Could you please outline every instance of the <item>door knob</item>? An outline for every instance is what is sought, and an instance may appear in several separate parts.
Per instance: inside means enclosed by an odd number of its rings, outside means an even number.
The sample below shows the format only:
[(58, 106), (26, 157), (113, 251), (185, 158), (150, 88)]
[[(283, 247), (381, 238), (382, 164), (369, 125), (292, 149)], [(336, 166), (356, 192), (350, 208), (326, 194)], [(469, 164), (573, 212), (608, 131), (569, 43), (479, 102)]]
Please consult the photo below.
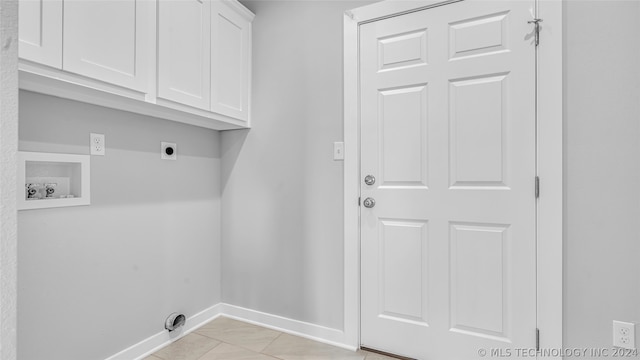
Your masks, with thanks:
[(366, 198), (363, 203), (363, 205), (367, 208), (373, 208), (375, 205), (375, 200), (372, 198)]
[(372, 175), (367, 175), (364, 180), (365, 184), (367, 185), (371, 185), (375, 184), (375, 180), (376, 180), (374, 176)]

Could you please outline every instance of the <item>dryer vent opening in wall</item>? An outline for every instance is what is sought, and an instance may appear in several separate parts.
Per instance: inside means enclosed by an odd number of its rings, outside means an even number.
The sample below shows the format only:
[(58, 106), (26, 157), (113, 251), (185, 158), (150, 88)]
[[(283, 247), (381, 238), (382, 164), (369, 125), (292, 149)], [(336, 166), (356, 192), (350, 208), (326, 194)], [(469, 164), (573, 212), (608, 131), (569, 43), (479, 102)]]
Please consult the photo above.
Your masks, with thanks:
[(169, 332), (173, 331), (177, 329), (185, 324), (186, 319), (185, 315), (176, 313), (172, 313), (167, 319), (165, 323), (165, 327)]

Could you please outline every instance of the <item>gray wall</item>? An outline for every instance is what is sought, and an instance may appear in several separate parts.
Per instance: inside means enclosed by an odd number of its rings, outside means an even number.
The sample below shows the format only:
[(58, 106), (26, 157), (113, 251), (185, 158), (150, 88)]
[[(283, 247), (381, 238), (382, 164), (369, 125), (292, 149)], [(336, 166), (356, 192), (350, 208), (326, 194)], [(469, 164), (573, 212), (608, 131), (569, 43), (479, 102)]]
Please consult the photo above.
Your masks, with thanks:
[(640, 322), (640, 189), (640, 43), (636, 37), (640, 32), (640, 1), (568, 1), (565, 5), (565, 75), (565, 250), (564, 333), (565, 345), (569, 347), (611, 347), (612, 320)]
[[(174, 310), (190, 316), (220, 301), (220, 177), (219, 134), (214, 131), (26, 92), (20, 92), (20, 150), (88, 154), (89, 132), (103, 133), (106, 137), (106, 157), (91, 157), (91, 176), (92, 204), (88, 206), (19, 211), (18, 280), (18, 350), (20, 359), (80, 360), (105, 358), (163, 330), (164, 320)], [(159, 154), (161, 140), (178, 143), (178, 161), (162, 161)]]
[(334, 328), (343, 328), (343, 234), (342, 187), (343, 163), (332, 161), (333, 141), (342, 141), (342, 25), (343, 11), (367, 4), (367, 2), (329, 1), (242, 1), (257, 15), (253, 24), (253, 130), (224, 132), (222, 136), (223, 158), (223, 261), (223, 300), (231, 304)]

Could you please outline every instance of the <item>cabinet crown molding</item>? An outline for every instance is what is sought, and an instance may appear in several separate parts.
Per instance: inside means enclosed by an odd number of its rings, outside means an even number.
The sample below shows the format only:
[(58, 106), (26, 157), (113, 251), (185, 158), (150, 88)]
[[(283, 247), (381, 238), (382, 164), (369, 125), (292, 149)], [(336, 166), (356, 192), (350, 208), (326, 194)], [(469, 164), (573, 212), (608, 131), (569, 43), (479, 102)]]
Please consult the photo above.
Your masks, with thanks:
[(221, 1), (233, 9), (246, 20), (250, 22), (254, 20), (255, 14), (250, 10), (238, 1), (234, 0), (219, 0), (217, 1)]

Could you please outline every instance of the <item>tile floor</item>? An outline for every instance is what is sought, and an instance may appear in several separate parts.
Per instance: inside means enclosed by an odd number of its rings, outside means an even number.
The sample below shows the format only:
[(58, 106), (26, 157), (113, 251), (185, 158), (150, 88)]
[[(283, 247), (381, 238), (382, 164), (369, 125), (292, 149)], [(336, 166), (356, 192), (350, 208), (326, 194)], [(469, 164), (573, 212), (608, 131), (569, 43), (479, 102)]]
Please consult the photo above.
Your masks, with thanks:
[(364, 351), (354, 352), (284, 333), (223, 317), (219, 317), (197, 329), (188, 335), (147, 357), (143, 360), (292, 360), (396, 360), (393, 358)]

